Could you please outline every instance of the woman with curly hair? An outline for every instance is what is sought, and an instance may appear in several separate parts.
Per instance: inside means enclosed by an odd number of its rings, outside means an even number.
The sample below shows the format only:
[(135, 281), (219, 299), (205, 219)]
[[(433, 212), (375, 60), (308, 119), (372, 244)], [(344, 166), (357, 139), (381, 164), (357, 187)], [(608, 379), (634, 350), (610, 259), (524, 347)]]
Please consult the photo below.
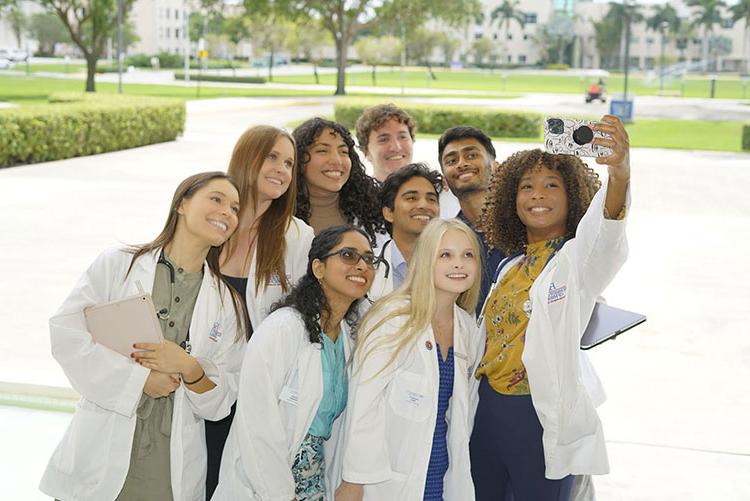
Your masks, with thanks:
[(267, 500), (333, 500), (333, 490), (340, 480), (340, 464), (335, 459), (342, 421), (339, 417), (346, 406), (348, 390), (347, 362), (353, 341), (353, 327), (357, 324), (360, 299), (366, 294), (372, 282), (377, 262), (367, 235), (360, 229), (347, 224), (322, 230), (314, 239), (309, 253), (307, 271), (285, 299), (274, 306), (274, 310), (257, 328), (247, 347), (240, 377), (237, 412), (222, 459), (219, 484), (212, 500), (262, 499)]
[(377, 236), (385, 234), (385, 228), (377, 198), (378, 186), (376, 181), (365, 173), (365, 169), (356, 151), (354, 141), (346, 128), (335, 122), (316, 117), (305, 121), (292, 132), (296, 142), (298, 170), (301, 174), (297, 179), (296, 217), (311, 225), (316, 234), (328, 227), (346, 223), (362, 228), (374, 244)]
[(610, 136), (595, 139), (593, 143), (613, 149), (611, 156), (596, 159), (608, 167), (608, 180), (602, 184), (595, 172), (574, 156), (548, 154), (540, 150), (520, 151), (506, 160), (493, 177), (483, 213), (485, 236), (490, 246), (501, 249), (508, 257), (501, 263), (480, 317), (481, 330), (486, 336), (486, 351), (476, 374), (480, 380), (478, 406), (470, 446), (472, 473), (478, 501), (504, 499), (509, 490), (516, 501), (569, 501), (575, 474), (607, 474), (609, 467), (602, 429), (595, 407), (603, 401), (603, 388), (579, 345), (598, 295), (604, 290), (626, 259), (625, 216), (630, 175), (628, 136), (619, 118), (607, 115), (592, 128)]

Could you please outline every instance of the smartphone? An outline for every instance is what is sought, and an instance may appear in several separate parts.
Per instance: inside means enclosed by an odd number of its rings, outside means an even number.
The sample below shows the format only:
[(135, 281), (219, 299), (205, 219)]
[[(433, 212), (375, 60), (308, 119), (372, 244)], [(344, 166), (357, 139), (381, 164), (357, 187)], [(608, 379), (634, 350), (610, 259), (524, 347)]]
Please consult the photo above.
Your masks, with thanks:
[(546, 151), (555, 154), (567, 154), (582, 157), (604, 157), (612, 155), (611, 148), (592, 144), (593, 138), (609, 138), (609, 135), (594, 130), (590, 127), (598, 122), (594, 121), (566, 118), (547, 117), (544, 122), (544, 142)]

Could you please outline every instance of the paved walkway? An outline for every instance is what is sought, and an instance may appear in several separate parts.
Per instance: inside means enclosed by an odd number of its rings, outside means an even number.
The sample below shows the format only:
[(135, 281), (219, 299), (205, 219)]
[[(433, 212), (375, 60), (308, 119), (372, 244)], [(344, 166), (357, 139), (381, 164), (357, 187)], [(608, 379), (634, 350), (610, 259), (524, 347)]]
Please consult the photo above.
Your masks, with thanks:
[[(750, 377), (750, 343), (748, 289), (750, 270), (743, 261), (750, 242), (750, 154), (642, 149), (633, 151), (633, 207), (629, 217), (630, 259), (605, 294), (610, 303), (646, 313), (650, 321), (621, 338), (593, 350), (591, 355), (608, 391), (609, 401), (601, 408), (613, 473), (595, 479), (601, 501), (701, 500), (750, 500), (750, 394), (746, 387)], [(0, 381), (67, 386), (67, 380), (49, 354), (47, 320), (93, 258), (108, 245), (147, 241), (159, 232), (174, 188), (181, 179), (197, 171), (225, 168), (234, 142), (244, 127), (257, 123), (283, 124), (317, 114), (331, 114), (329, 102), (282, 99), (233, 99), (189, 103), (186, 133), (179, 141), (101, 155), (0, 170), (0, 277), (0, 316), (5, 323), (0, 342)], [(8, 500), (40, 499), (34, 488), (45, 458), (62, 430), (64, 417), (33, 412), (6, 422), (7, 411), (0, 408), (4, 431), (1, 471), (23, 472), (4, 485)], [(417, 139), (414, 158), (435, 164), (436, 141)], [(534, 144), (497, 143), (499, 159)], [(38, 435), (48, 428), (56, 433)]]

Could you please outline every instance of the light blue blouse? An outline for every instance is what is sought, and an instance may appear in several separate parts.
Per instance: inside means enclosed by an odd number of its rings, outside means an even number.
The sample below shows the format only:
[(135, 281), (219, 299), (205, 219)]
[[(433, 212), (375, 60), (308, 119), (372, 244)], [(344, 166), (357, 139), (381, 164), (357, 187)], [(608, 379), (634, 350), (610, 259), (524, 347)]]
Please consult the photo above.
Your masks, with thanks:
[(322, 347), (321, 352), (323, 384), (323, 395), (316, 414), (310, 427), (309, 434), (326, 439), (330, 438), (333, 422), (342, 413), (346, 405), (348, 396), (348, 380), (346, 372), (346, 365), (344, 345), (345, 334), (342, 328), (335, 343), (323, 332), (320, 336)]

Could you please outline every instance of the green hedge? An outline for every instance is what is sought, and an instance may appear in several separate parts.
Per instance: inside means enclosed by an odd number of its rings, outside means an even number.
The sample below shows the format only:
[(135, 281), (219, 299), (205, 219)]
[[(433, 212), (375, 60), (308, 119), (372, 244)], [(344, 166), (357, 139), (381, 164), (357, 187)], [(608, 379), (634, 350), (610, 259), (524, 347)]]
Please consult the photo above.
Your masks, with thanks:
[[(471, 125), (479, 128), (492, 137), (521, 138), (540, 138), (542, 127), (542, 116), (535, 113), (500, 110), (491, 110), (472, 107), (437, 105), (422, 105), (405, 102), (397, 102), (396, 105), (405, 110), (415, 119), (419, 132), (435, 134), (441, 134), (448, 128), (460, 125)], [(366, 108), (384, 102), (381, 100), (341, 99), (336, 102), (335, 109), (335, 120), (345, 126), (353, 130), (356, 120)]]
[(48, 105), (32, 106), (0, 111), (0, 167), (56, 160), (119, 150), (173, 140), (184, 131), (185, 115), (185, 102), (169, 99), (91, 94), (63, 93), (50, 96)]
[[(262, 77), (246, 76), (230, 76), (206, 74), (190, 73), (190, 81), (197, 81), (223, 82), (232, 83), (242, 83), (261, 84), (266, 83), (266, 79)], [(174, 76), (175, 80), (184, 80), (185, 72), (175, 72)]]
[(742, 149), (745, 151), (750, 151), (750, 124), (745, 124), (743, 125), (742, 134)]

